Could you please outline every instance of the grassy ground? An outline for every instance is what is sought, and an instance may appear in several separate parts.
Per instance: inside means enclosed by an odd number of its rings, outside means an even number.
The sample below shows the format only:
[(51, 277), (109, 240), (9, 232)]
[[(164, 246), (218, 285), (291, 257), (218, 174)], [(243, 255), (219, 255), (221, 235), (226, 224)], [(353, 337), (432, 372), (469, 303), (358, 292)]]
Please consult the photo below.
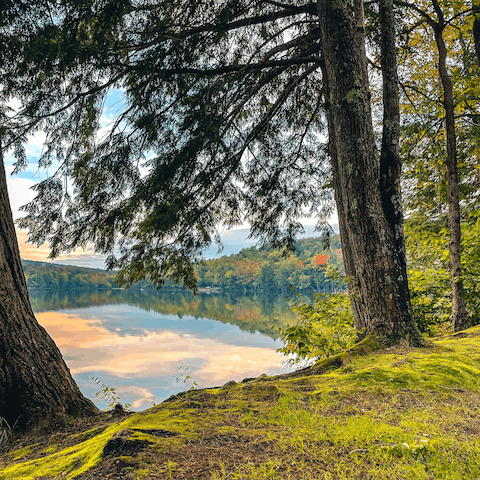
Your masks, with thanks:
[(263, 376), (220, 388), (194, 391), (180, 395), (144, 412), (129, 415), (120, 411), (101, 415), (91, 420), (79, 419), (55, 432), (30, 434), (16, 439), (0, 457), (0, 479), (212, 479), (270, 479), (358, 479), (437, 479), (480, 480), (480, 326), (461, 333), (444, 337), (423, 348), (398, 347), (380, 350), (371, 342), (367, 341), (348, 352), (303, 371), (277, 377)]

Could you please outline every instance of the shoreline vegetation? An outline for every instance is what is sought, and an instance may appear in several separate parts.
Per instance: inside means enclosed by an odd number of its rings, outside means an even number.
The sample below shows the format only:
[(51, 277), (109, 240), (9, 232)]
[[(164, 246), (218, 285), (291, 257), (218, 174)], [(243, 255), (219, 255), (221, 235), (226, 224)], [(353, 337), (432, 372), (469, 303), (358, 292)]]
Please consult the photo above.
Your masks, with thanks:
[[(291, 285), (295, 285), (296, 289), (318, 291), (336, 289), (338, 284), (331, 280), (326, 273), (326, 266), (333, 267), (337, 272), (343, 273), (343, 264), (339, 238), (335, 236), (331, 241), (331, 249), (325, 252), (322, 238), (315, 237), (297, 241), (295, 254), (285, 254), (279, 250), (252, 247), (243, 249), (238, 253), (211, 260), (207, 260), (201, 264), (196, 265), (195, 274), (200, 292), (232, 290), (257, 291), (288, 291)], [(24, 260), (22, 262), (28, 289), (64, 290), (77, 289), (109, 289), (122, 288), (115, 281), (116, 274), (105, 270), (43, 262)], [(133, 284), (130, 288), (141, 289), (156, 289), (155, 285), (148, 279)], [(169, 289), (183, 289), (183, 284), (174, 285), (171, 280), (167, 280), (162, 288)]]
[(352, 348), (305, 369), (274, 377), (261, 376), (228, 383), (220, 387), (182, 392), (143, 412), (131, 413), (118, 406), (114, 410), (91, 417), (68, 418), (64, 423), (43, 426), (27, 435), (12, 435), (9, 442), (0, 447), (0, 479), (67, 479), (120, 478), (128, 480), (179, 479), (245, 480), (316, 479), (329, 480), (363, 478), (371, 480), (424, 479), (436, 478), (463, 479), (480, 477), (480, 425), (476, 419), (480, 408), (480, 326), (462, 332), (437, 338), (420, 348), (411, 348), (407, 344), (386, 348), (369, 337)]
[(237, 325), (242, 331), (253, 333), (258, 332), (275, 339), (280, 338), (279, 328), (286, 328), (296, 323), (298, 318), (296, 313), (291, 310), (290, 302), (285, 295), (277, 292), (247, 293), (240, 291), (200, 293), (196, 295), (189, 291), (173, 290), (145, 290), (135, 289), (127, 290), (75, 290), (65, 291), (35, 290), (30, 292), (30, 298), (33, 309), (37, 313), (67, 309), (81, 309), (93, 306), (122, 304), (133, 305), (145, 311), (151, 311), (164, 315), (173, 315), (180, 318), (187, 316), (212, 319), (225, 324)]

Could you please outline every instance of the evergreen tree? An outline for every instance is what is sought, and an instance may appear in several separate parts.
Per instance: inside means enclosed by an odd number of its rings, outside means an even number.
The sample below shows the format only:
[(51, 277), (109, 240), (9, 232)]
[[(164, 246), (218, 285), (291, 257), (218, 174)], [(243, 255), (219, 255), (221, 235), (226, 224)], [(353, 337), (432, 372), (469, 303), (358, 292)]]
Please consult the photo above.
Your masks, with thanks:
[[(27, 37), (17, 46), (23, 57), (6, 83), (7, 94), (20, 96), (25, 104), (14, 130), (40, 128), (49, 133), (41, 166), (59, 165), (55, 174), (37, 186), (38, 194), (21, 225), (30, 229), (30, 240), (36, 243), (51, 242), (52, 256), (92, 242), (99, 252), (110, 254), (108, 266), (121, 268), (120, 280), (127, 284), (149, 275), (160, 286), (167, 276), (195, 288), (194, 264), (208, 245), (219, 238), (219, 226), (234, 226), (246, 218), (251, 224), (251, 235), (263, 242), (292, 248), (295, 237), (303, 230), (298, 220), (308, 212), (327, 214), (331, 207), (330, 187), (333, 178), (346, 269), (357, 329), (369, 333), (417, 338), (417, 331), (411, 319), (399, 195), (398, 104), (392, 0), (380, 0), (384, 94), (384, 139), (379, 153), (375, 146), (365, 48), (364, 6), (362, 1), (330, 1), (186, 0), (168, 1), (92, 0), (79, 3), (65, 1), (60, 16), (44, 28), (41, 57), (32, 53), (40, 42)], [(106, 135), (99, 139), (104, 101), (111, 88), (122, 88), (124, 97)], [(68, 192), (66, 178), (73, 180), (75, 193)], [(328, 132), (328, 148), (319, 140)]]

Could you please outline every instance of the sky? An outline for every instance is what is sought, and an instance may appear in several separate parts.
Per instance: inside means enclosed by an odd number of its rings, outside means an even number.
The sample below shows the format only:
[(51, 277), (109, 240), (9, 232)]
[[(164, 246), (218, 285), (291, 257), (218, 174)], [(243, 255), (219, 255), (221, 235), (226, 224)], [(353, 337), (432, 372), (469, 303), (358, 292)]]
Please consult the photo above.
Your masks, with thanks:
[[(7, 185), (13, 216), (15, 220), (24, 215), (20, 210), (22, 206), (34, 199), (36, 193), (31, 189), (34, 185), (53, 173), (53, 168), (47, 171), (38, 169), (38, 160), (41, 155), (45, 136), (41, 131), (29, 138), (26, 148), (27, 157), (30, 162), (27, 170), (20, 172), (17, 176), (12, 177), (14, 159), (10, 152), (5, 152), (4, 158), (7, 177)], [(254, 246), (257, 240), (247, 239), (249, 233), (248, 224), (244, 224), (242, 227), (225, 232), (221, 237), (225, 247), (222, 252), (218, 252), (218, 247), (215, 245), (205, 252), (206, 258), (215, 258), (236, 253), (242, 249)], [(68, 255), (63, 255), (55, 259), (54, 263), (73, 265), (97, 268), (104, 268), (105, 255), (94, 254), (93, 245), (85, 249), (78, 249)], [(27, 237), (27, 231), (17, 229), (17, 232), (21, 254), (24, 259), (39, 261), (48, 261), (49, 247), (45, 244), (39, 247), (26, 243)], [(106, 129), (122, 102), (122, 91), (114, 90), (108, 94), (105, 105), (105, 109), (101, 122)], [(306, 237), (315, 235), (314, 231), (315, 219), (304, 219), (303, 223), (306, 231)], [(336, 231), (338, 221), (335, 213), (329, 221)], [(12, 104), (13, 109), (18, 105)]]

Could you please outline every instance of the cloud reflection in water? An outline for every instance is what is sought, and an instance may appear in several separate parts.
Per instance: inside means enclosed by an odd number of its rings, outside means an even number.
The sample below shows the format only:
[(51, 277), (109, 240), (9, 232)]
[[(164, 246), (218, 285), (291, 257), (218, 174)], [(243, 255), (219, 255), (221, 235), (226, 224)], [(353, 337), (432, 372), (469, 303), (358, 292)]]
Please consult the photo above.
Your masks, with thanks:
[(261, 334), (244, 332), (234, 325), (224, 324), (213, 320), (186, 316), (164, 315), (154, 311), (145, 311), (135, 306), (114, 304), (87, 308), (38, 313), (37, 318), (53, 338), (64, 356), (68, 366), (84, 394), (96, 402), (100, 408), (105, 408), (108, 402), (98, 400), (94, 393), (100, 389), (90, 378), (97, 377), (105, 384), (115, 388), (123, 403), (131, 403), (133, 409), (143, 409), (187, 388), (178, 362), (188, 368), (188, 374), (198, 384), (198, 388), (222, 385), (230, 380), (239, 381), (246, 377), (258, 376), (263, 373), (274, 374), (281, 372), (283, 357), (274, 351), (281, 343)]

